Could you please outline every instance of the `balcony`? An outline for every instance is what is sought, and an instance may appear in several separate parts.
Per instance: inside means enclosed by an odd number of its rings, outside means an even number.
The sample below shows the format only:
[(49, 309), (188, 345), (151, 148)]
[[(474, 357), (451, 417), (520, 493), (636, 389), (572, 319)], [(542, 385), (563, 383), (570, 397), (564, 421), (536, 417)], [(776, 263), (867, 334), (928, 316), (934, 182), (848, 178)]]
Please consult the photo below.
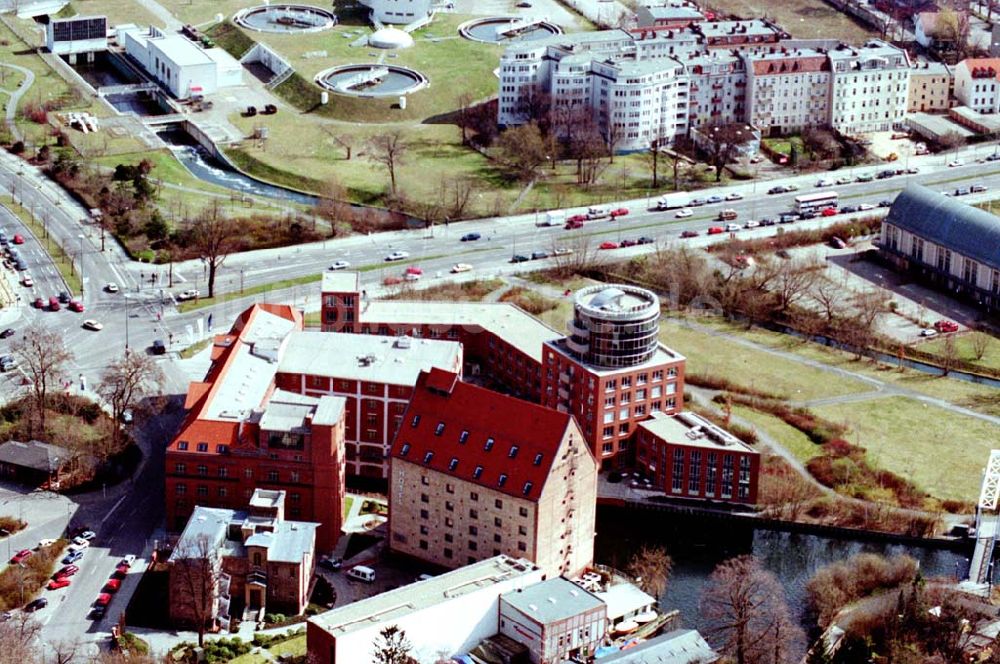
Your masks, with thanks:
[(570, 396), (569, 391), (564, 387), (560, 387), (558, 391), (558, 395), (560, 399), (564, 400), (568, 400)]
[(567, 330), (569, 335), (578, 337), (582, 339), (588, 339), (589, 337), (590, 330), (584, 327), (577, 325), (575, 320), (570, 320), (567, 324)]
[(580, 343), (576, 341), (571, 337), (567, 337), (565, 341), (567, 348), (572, 352), (578, 354), (586, 354), (589, 350), (589, 344)]

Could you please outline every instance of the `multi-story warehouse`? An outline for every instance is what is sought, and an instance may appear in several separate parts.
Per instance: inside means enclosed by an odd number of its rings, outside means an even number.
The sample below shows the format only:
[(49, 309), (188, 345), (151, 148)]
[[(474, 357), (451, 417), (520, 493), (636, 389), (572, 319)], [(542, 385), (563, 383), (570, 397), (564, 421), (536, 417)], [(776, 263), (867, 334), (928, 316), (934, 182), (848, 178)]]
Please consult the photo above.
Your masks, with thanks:
[(880, 40), (871, 40), (862, 46), (854, 47), (842, 44), (828, 51), (832, 78), (831, 89), (831, 111), (829, 125), (834, 129), (846, 135), (856, 135), (871, 132), (890, 130), (901, 123), (906, 113), (910, 75), (908, 57), (904, 50)]
[(899, 268), (919, 275), (931, 283), (963, 295), (991, 311), (1000, 311), (1000, 218), (914, 183), (898, 195), (882, 225), (879, 249), (886, 258)]
[(955, 67), (954, 95), (960, 103), (977, 112), (987, 114), (1000, 113), (1000, 58), (969, 58), (958, 63)]
[(746, 90), (746, 121), (760, 130), (763, 135), (779, 135), (800, 131), (807, 128), (827, 126), (830, 115), (830, 95), (831, 77), (826, 48), (789, 48), (779, 45), (745, 53), (747, 85)]
[(330, 395), (344, 397), (346, 414), (345, 433), (345, 459), (347, 475), (385, 479), (388, 472), (388, 451), (420, 372), (435, 367), (462, 375), (462, 345), (455, 341), (401, 337), (373, 337), (369, 335), (301, 331), (290, 334), (278, 360), (275, 383), (278, 388), (315, 397)]
[(579, 573), (592, 563), (596, 500), (597, 465), (572, 415), (540, 406), (460, 381), (456, 374), (434, 369), (421, 375), (392, 448), (389, 488), (391, 507), (388, 542), (392, 551), (446, 567), (456, 567), (501, 554), (527, 558), (551, 575)]
[(695, 499), (705, 499), (746, 504), (756, 503), (760, 456), (758, 452), (732, 435), (696, 414), (685, 412), (670, 416), (659, 413), (639, 424), (636, 455), (637, 465), (645, 471), (658, 489), (671, 496)]
[(317, 545), (322, 551), (332, 548), (340, 534), (344, 486), (344, 399), (336, 396), (310, 397), (274, 389), (274, 377), (281, 347), (288, 334), (302, 326), (301, 314), (291, 306), (261, 304), (248, 309), (236, 320), (230, 334), (217, 337), (212, 348), (213, 360), (204, 380), (190, 384), (185, 405), (190, 411), (165, 453), (167, 527), (181, 529), (196, 506), (238, 509), (245, 505), (256, 489), (286, 490), (289, 515), (292, 519), (318, 522)]
[(626, 465), (630, 460), (628, 445), (638, 423), (656, 412), (675, 413), (682, 410), (685, 358), (659, 342), (660, 302), (654, 293), (637, 287), (619, 285), (615, 286), (595, 286), (578, 291), (575, 296), (573, 321), (568, 324), (570, 336), (546, 342), (543, 351), (543, 405), (564, 412), (572, 413), (579, 423), (595, 457), (604, 468)]

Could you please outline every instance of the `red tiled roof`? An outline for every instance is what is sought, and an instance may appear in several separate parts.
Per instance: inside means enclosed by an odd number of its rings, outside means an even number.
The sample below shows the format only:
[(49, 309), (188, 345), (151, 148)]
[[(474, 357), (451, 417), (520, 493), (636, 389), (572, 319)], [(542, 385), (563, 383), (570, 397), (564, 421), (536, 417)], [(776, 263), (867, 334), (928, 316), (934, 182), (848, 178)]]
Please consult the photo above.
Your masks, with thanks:
[[(422, 371), (392, 447), (392, 457), (419, 465), (517, 497), (538, 500), (563, 437), (573, 421), (570, 415), (460, 381), (452, 382), (449, 393), (440, 389), (445, 377)], [(475, 470), (482, 469), (477, 478)], [(506, 476), (501, 486), (501, 476)]]
[(450, 393), (459, 377), (456, 373), (445, 371), (437, 367), (433, 367), (427, 377), (426, 382), (427, 387), (431, 389)]
[(819, 72), (827, 69), (827, 58), (822, 55), (808, 56), (789, 53), (787, 58), (758, 59), (752, 62), (755, 75), (788, 74), (794, 74)]
[(184, 421), (168, 447), (168, 451), (178, 451), (178, 442), (188, 442), (187, 451), (194, 452), (200, 442), (209, 443), (207, 453), (217, 453), (216, 444), (233, 445), (236, 441), (240, 423), (203, 419), (201, 415), (214, 396), (221, 381), (225, 379), (226, 372), (235, 349), (243, 342), (244, 332), (260, 310), (295, 322), (298, 329), (302, 329), (302, 314), (291, 305), (257, 304), (242, 312), (234, 322), (229, 334), (216, 336), (212, 352), (212, 363), (204, 380), (190, 383), (184, 407), (189, 409)]
[[(970, 73), (975, 72), (979, 70), (983, 72), (983, 77), (1000, 79), (1000, 58), (967, 58), (958, 65), (964, 65)], [(986, 73), (992, 70), (991, 74)]]

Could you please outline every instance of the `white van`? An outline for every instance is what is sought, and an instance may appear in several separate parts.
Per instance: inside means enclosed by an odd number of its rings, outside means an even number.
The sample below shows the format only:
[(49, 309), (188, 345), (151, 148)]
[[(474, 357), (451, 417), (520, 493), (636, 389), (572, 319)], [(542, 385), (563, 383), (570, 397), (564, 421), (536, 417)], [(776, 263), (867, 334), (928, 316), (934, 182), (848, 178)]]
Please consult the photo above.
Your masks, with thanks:
[(592, 206), (588, 208), (586, 215), (588, 219), (596, 219), (608, 216), (610, 213), (608, 208), (604, 206)]
[(361, 565), (358, 565), (353, 567), (347, 571), (346, 575), (351, 578), (369, 583), (375, 582), (375, 570), (369, 567)]

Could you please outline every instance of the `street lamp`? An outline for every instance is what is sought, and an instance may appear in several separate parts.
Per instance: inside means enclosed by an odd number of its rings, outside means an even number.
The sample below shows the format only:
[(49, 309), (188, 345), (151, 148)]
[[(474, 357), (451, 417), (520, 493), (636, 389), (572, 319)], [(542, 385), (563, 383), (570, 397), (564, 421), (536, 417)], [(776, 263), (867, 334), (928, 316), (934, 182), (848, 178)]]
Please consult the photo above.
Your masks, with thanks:
[(81, 233), (78, 237), (80, 241), (79, 257), (80, 261), (80, 293), (82, 298), (84, 294), (84, 243), (85, 235)]
[(124, 293), (123, 297), (125, 304), (125, 353), (127, 357), (129, 350), (129, 313), (128, 306), (130, 297), (128, 293)]

